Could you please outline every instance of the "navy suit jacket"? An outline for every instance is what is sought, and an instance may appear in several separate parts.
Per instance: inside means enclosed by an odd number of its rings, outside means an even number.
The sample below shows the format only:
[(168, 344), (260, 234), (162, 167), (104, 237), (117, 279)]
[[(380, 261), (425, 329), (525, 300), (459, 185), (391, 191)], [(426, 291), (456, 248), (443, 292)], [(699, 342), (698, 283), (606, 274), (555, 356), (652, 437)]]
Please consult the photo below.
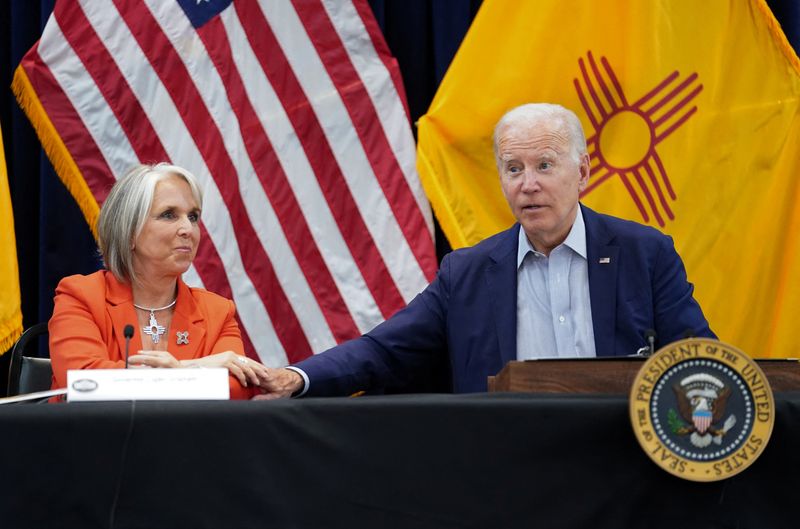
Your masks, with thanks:
[[(486, 392), (488, 376), (497, 374), (506, 363), (517, 358), (516, 338), (517, 254), (519, 223), (471, 247), (454, 251), (446, 256), (434, 281), (403, 309), (368, 333), (296, 364), (310, 377), (309, 395), (345, 395), (359, 390), (404, 386), (420, 370), (429, 368), (438, 355), (448, 355), (454, 392)], [(656, 330), (656, 348), (687, 336), (715, 337), (693, 295), (693, 287), (687, 280), (685, 269), (671, 238), (650, 227), (597, 213), (581, 205), (585, 221), (591, 309), (597, 356), (623, 356), (633, 354), (646, 345), (645, 332), (650, 329)]]

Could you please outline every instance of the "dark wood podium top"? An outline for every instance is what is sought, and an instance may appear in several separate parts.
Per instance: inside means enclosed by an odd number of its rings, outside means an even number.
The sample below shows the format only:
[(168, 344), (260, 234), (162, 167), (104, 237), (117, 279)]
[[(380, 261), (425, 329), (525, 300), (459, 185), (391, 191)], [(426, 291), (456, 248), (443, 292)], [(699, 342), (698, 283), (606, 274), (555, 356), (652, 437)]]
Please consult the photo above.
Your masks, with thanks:
[[(509, 362), (497, 376), (489, 378), (489, 391), (504, 392), (569, 393), (585, 393), (628, 394), (634, 379), (646, 359), (642, 357), (611, 357), (607, 358), (575, 359), (547, 359)], [(773, 392), (800, 390), (800, 359), (756, 359), (757, 363), (767, 377)]]

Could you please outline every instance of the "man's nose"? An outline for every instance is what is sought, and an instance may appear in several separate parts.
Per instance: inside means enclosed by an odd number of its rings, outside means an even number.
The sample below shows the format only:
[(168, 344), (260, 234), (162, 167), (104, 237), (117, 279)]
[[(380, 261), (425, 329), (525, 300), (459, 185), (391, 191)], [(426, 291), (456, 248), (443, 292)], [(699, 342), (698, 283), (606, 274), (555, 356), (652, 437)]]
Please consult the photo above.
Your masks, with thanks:
[(535, 170), (530, 169), (526, 169), (523, 175), (522, 180), (522, 190), (528, 192), (532, 192), (540, 189), (540, 185), (539, 176)]

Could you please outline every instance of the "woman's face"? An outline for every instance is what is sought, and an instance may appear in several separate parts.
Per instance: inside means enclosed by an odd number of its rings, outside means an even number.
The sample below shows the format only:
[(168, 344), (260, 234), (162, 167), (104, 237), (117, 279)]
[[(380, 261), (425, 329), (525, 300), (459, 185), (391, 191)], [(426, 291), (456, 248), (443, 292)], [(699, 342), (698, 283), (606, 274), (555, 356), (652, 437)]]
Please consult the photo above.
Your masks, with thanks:
[(141, 232), (133, 243), (133, 270), (140, 280), (147, 282), (162, 277), (177, 277), (188, 269), (196, 254), (200, 238), (199, 222), (200, 218), (200, 209), (192, 194), (189, 184), (179, 176), (172, 175), (157, 183), (151, 208)]

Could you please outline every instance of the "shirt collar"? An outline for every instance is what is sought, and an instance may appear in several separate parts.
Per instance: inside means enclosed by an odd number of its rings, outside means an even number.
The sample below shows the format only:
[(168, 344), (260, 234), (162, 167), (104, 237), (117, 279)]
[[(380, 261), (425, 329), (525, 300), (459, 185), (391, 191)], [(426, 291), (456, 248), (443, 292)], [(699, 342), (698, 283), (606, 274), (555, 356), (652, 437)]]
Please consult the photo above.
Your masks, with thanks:
[[(586, 233), (584, 220), (581, 207), (578, 205), (576, 218), (568, 235), (562, 244), (568, 247), (585, 259), (587, 259), (586, 238)], [(525, 234), (524, 228), (520, 225), (518, 240), (517, 268), (520, 267), (526, 255), (530, 252), (540, 255), (544, 255), (536, 250)]]

